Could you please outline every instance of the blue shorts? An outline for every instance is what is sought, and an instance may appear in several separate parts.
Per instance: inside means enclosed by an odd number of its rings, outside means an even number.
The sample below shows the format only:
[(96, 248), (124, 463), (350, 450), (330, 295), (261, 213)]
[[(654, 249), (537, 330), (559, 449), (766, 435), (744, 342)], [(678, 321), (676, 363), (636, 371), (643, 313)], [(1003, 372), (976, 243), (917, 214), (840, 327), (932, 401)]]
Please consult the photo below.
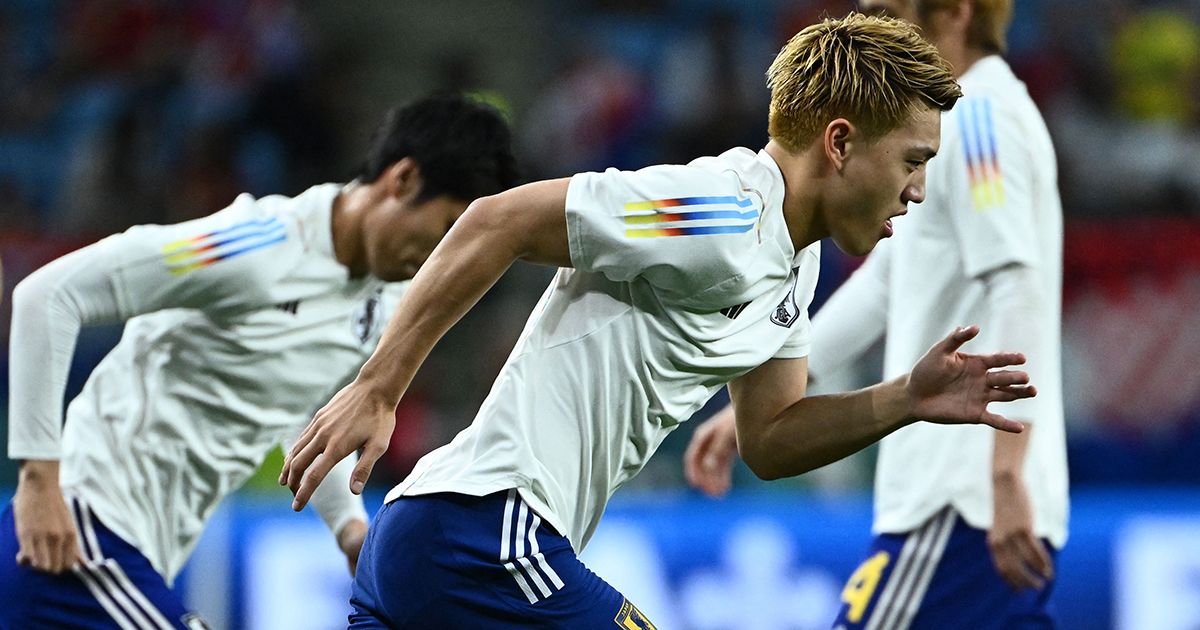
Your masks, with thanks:
[(515, 489), (480, 497), (449, 493), (400, 498), (382, 507), (371, 526), (361, 552), (351, 598), (350, 628), (486, 628), (490, 630), (533, 628), (653, 630), (654, 626), (622, 595), (583, 565), (568, 542), (528, 507)]
[[(886, 630), (968, 628), (972, 630), (1026, 630), (1055, 628), (1055, 624), (1048, 602), (1053, 586), (1052, 579), (1041, 589), (1013, 590), (1001, 577), (994, 567), (986, 540), (987, 532), (971, 527), (948, 506), (917, 529), (906, 534), (883, 534), (875, 538), (867, 558), (849, 579), (842, 593), (843, 605), (833, 626), (835, 630)], [(1042, 541), (1052, 559), (1056, 553), (1052, 546)]]
[(86, 505), (69, 497), (68, 504), (74, 517), (85, 561), (59, 576), (41, 572), (15, 563), (19, 548), (11, 503), (0, 517), (0, 630), (28, 630), (74, 628), (84, 629), (183, 630), (208, 628), (199, 617), (187, 611), (181, 600), (140, 552), (104, 526)]

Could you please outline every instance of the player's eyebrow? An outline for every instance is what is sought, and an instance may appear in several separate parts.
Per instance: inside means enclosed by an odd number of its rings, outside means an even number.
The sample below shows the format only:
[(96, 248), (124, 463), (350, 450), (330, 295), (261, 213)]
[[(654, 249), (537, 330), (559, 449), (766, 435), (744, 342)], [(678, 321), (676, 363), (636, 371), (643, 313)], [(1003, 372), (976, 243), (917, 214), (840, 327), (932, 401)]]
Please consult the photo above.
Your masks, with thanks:
[(937, 150), (929, 146), (922, 146), (913, 148), (909, 151), (909, 155), (914, 158), (920, 159), (923, 161), (927, 161), (936, 156)]

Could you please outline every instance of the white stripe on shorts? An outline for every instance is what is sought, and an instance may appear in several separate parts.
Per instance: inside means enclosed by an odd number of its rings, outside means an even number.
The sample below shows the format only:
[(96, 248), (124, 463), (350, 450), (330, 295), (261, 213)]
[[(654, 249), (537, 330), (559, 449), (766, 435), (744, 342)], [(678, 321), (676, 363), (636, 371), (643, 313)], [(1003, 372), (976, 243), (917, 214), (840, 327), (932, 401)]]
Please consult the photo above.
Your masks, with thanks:
[[(907, 538), (901, 552), (901, 556), (889, 579), (884, 591), (871, 614), (866, 630), (901, 630), (907, 627), (919, 606), (933, 572), (939, 562), (950, 532), (953, 528), (955, 512), (948, 507), (933, 516)], [(905, 625), (896, 625), (903, 619)]]
[[(502, 530), (501, 551), (500, 560), (531, 604), (550, 596), (556, 591), (564, 587), (563, 581), (546, 560), (539, 547), (536, 536), (536, 532), (542, 521), (539, 515), (532, 511), (520, 497), (516, 489), (510, 489), (506, 500)], [(512, 526), (514, 507), (516, 508), (516, 526)], [(553, 586), (548, 585), (543, 575), (548, 579)]]

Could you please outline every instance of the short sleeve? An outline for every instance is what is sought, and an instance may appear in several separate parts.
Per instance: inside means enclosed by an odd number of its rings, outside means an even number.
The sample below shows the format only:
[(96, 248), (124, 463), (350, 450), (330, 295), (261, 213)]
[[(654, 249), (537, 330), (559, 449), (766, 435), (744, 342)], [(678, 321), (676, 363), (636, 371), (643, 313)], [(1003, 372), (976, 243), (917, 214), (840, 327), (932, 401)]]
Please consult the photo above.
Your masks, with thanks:
[(1033, 202), (1033, 170), (1039, 162), (1030, 152), (1030, 145), (1023, 141), (1020, 123), (1016, 116), (990, 96), (962, 98), (948, 115), (957, 134), (949, 138), (948, 155), (940, 159), (947, 181), (948, 207), (957, 235), (966, 275), (976, 277), (1013, 262), (1035, 266), (1039, 263)]
[(212, 311), (234, 308), (261, 306), (270, 302), (270, 287), (293, 266), (303, 247), (296, 244), (299, 239), (298, 226), (284, 217), (262, 211), (250, 196), (245, 195), (223, 210), (207, 217), (172, 225), (138, 225), (115, 237), (121, 245), (113, 278), (119, 304), (125, 317), (167, 308), (193, 308)]
[(810, 353), (812, 346), (812, 328), (809, 310), (815, 291), (820, 267), (819, 242), (805, 249), (801, 256), (800, 263), (794, 270), (796, 281), (792, 291), (792, 296), (798, 307), (799, 315), (791, 326), (792, 331), (785, 343), (773, 358), (780, 359), (791, 359), (807, 357)]
[(734, 171), (718, 173), (690, 166), (669, 165), (633, 171), (608, 170), (602, 173), (582, 173), (571, 178), (566, 207), (571, 264), (582, 271), (598, 272), (615, 281), (630, 281), (641, 276), (661, 291), (689, 297), (738, 273), (738, 264), (757, 243), (763, 203), (757, 195), (744, 192)]

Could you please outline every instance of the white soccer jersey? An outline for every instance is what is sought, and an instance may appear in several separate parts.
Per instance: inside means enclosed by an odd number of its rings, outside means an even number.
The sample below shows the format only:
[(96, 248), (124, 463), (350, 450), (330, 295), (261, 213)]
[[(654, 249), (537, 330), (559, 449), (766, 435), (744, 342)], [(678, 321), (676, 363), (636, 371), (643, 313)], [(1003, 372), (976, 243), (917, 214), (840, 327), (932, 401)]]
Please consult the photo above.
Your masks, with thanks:
[[(999, 56), (989, 56), (974, 64), (960, 81), (965, 96), (943, 117), (940, 154), (927, 165), (927, 199), (895, 222), (895, 237), (880, 244), (865, 264), (815, 319), (816, 341), (811, 364), (818, 374), (852, 346), (835, 341), (850, 335), (870, 336), (867, 324), (843, 331), (851, 318), (840, 315), (887, 296), (885, 378), (904, 374), (934, 344), (958, 325), (981, 324), (982, 334), (963, 349), (968, 352), (1021, 351), (1027, 355), (1026, 369), (1039, 392), (1033, 399), (995, 405), (993, 411), (1033, 424), (1024, 470), (1034, 510), (1035, 532), (1059, 547), (1065, 542), (1068, 506), (1060, 350), (1061, 291), (1063, 230), (1054, 150), (1043, 120), (1022, 84)], [(951, 504), (971, 526), (987, 530), (993, 521), (991, 467), (994, 430), (985, 426), (948, 426), (917, 422), (882, 439), (875, 485), (875, 531), (882, 533), (910, 532), (943, 507)], [(1012, 347), (1013, 341), (997, 339), (998, 315), (988, 306), (983, 275), (1014, 263), (1030, 267), (1037, 281), (1023, 290), (1036, 292), (1036, 312), (1027, 313), (1031, 347)]]
[(401, 495), (452, 492), (479, 496), (512, 487), (580, 551), (589, 539), (613, 491), (639, 472), (667, 434), (701, 407), (726, 382), (773, 358), (806, 357), (810, 341), (807, 308), (816, 285), (819, 244), (795, 252), (783, 218), (784, 181), (770, 155), (737, 148), (717, 157), (701, 158), (685, 166), (656, 166), (633, 172), (584, 173), (572, 178), (565, 203), (572, 269), (560, 269), (531, 315), (522, 334), (473, 423), (447, 445), (422, 458), (413, 473), (387, 496), (389, 501)]
[[(169, 581), (181, 568), (220, 499), (246, 481), (273, 446), (293, 440), (321, 404), (358, 369), (373, 348), (396, 294), (375, 279), (354, 280), (333, 255), (331, 210), (339, 185), (314, 186), (297, 198), (241, 196), (226, 209), (205, 218), (171, 226), (138, 226), (60, 259), (29, 279), (33, 289), (55, 295), (48, 277), (80, 292), (70, 300), (108, 305), (82, 319), (128, 319), (121, 340), (94, 370), (80, 395), (70, 404), (59, 440), (62, 388), (77, 329), (51, 311), (52, 331), (30, 320), (38, 311), (14, 312), (9, 454), (12, 459), (60, 459), (63, 492), (82, 498), (109, 528), (136, 546)], [(325, 496), (314, 503), (334, 532), (350, 518), (366, 518), (360, 499), (348, 492), (349, 459), (317, 493)]]

